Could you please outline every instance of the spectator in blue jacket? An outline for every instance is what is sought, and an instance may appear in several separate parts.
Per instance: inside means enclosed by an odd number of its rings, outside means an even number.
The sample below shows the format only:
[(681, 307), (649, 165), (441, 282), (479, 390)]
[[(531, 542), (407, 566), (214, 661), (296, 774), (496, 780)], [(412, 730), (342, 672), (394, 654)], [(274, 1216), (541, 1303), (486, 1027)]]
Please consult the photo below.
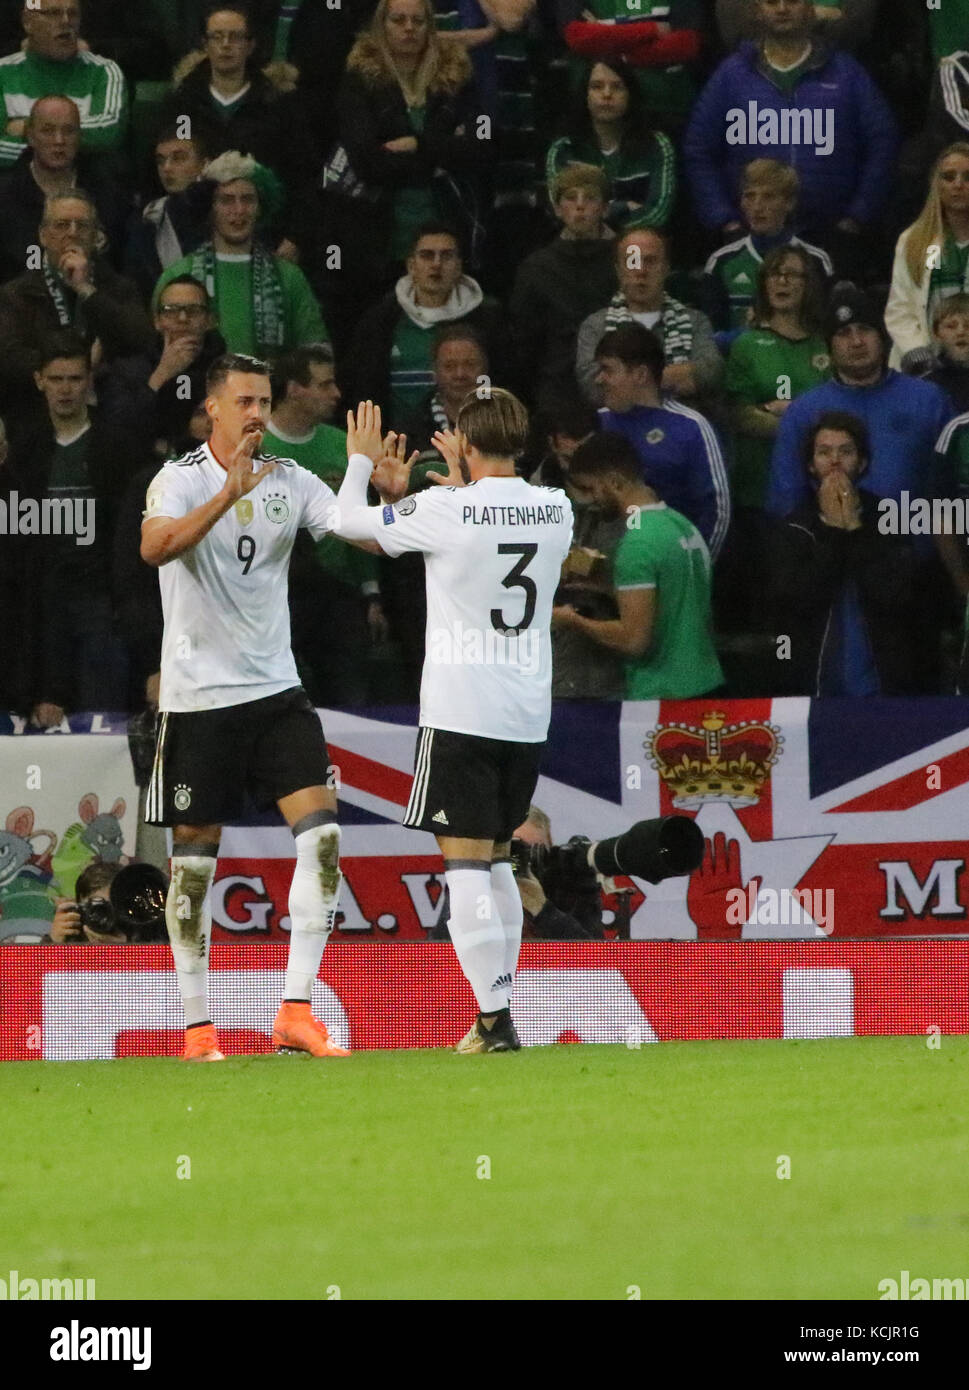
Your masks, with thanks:
[(697, 100), (683, 141), (684, 161), (700, 221), (730, 241), (742, 232), (740, 199), (742, 172), (748, 161), (767, 156), (792, 165), (798, 175), (801, 196), (793, 223), (797, 234), (829, 251), (839, 274), (858, 273), (864, 247), (860, 233), (879, 218), (891, 188), (898, 130), (890, 107), (862, 66), (853, 58), (810, 37), (815, 12), (809, 0), (755, 0), (764, 38), (757, 44), (746, 42), (718, 66)]
[(625, 323), (605, 334), (596, 348), (597, 380), (605, 406), (598, 412), (601, 429), (620, 433), (633, 444), (643, 465), (644, 477), (670, 507), (686, 516), (701, 533), (714, 561), (718, 557), (730, 522), (730, 497), (726, 469), (716, 433), (709, 421), (698, 412), (673, 400), (663, 399), (660, 387), (664, 366), (663, 346), (655, 333), (635, 322)]
[(864, 486), (879, 497), (900, 500), (904, 490), (915, 496), (926, 495), (935, 441), (956, 410), (942, 388), (887, 368), (888, 341), (879, 318), (867, 296), (850, 285), (835, 291), (828, 309), (826, 332), (834, 375), (833, 379), (809, 390), (792, 402), (782, 418), (771, 460), (767, 512), (784, 518), (810, 497), (810, 489), (803, 465), (804, 440), (822, 413), (832, 411), (848, 412), (862, 419), (871, 439), (871, 461)]

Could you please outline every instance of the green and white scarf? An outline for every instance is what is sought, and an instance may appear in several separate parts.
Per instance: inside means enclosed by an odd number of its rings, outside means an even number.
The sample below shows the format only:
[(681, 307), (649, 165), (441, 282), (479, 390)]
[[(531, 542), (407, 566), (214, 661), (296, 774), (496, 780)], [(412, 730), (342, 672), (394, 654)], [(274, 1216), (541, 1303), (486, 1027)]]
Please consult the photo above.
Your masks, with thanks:
[[(79, 332), (84, 330), (77, 322), (76, 315), (72, 313), (65, 297), (63, 284), (52, 268), (46, 251), (42, 260), (42, 271), (49, 296), (53, 302), (61, 328), (77, 327)], [(76, 308), (80, 311), (80, 301), (76, 301)]]
[[(691, 360), (693, 345), (693, 324), (686, 306), (664, 293), (659, 323), (664, 351), (667, 364), (687, 363)], [(627, 306), (625, 297), (620, 290), (612, 299), (606, 315), (606, 331), (614, 329), (624, 323), (635, 322), (634, 318)]]
[[(281, 351), (285, 341), (285, 317), (282, 282), (273, 256), (256, 242), (252, 249), (251, 258), (253, 309), (257, 350), (262, 354)], [(189, 274), (203, 282), (212, 301), (216, 301), (216, 254), (212, 241), (205, 243), (193, 253)]]

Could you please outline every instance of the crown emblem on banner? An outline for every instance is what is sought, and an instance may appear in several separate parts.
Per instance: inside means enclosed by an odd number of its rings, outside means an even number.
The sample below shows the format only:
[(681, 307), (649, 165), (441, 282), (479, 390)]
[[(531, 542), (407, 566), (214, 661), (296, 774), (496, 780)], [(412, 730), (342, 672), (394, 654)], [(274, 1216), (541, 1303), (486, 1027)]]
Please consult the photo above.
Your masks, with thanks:
[(704, 714), (700, 726), (681, 724), (659, 725), (644, 741), (644, 746), (660, 776), (672, 794), (673, 804), (676, 808), (695, 809), (709, 802), (727, 803), (736, 808), (757, 804), (763, 786), (780, 754), (782, 740), (779, 730), (768, 724), (745, 720), (728, 724), (726, 714), (712, 710)]

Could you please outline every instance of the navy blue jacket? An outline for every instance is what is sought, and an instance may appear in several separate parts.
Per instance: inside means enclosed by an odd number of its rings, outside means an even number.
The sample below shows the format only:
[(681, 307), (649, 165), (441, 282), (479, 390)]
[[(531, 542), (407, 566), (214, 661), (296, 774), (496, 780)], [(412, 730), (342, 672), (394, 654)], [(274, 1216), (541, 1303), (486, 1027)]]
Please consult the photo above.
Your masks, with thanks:
[[(795, 227), (826, 225), (850, 217), (864, 224), (875, 219), (891, 190), (898, 139), (896, 123), (889, 106), (863, 67), (848, 54), (817, 49), (791, 94), (784, 94), (768, 76), (757, 45), (747, 42), (717, 67), (695, 104), (683, 141), (684, 161), (697, 213), (705, 225), (716, 228), (741, 219), (739, 207), (740, 178), (745, 165), (756, 158), (770, 157), (792, 165), (800, 179), (800, 196)], [(831, 150), (825, 154), (822, 124), (822, 144), (755, 144), (759, 127), (748, 119), (750, 102), (756, 103), (757, 113), (797, 111), (831, 113)], [(730, 143), (730, 132), (741, 133), (741, 115), (746, 123), (746, 143)]]
[(667, 401), (658, 407), (639, 406), (621, 413), (601, 408), (598, 412), (601, 429), (622, 434), (634, 445), (643, 465), (643, 479), (667, 505), (686, 516), (699, 530), (714, 560), (722, 547), (730, 521), (730, 500), (728, 478), (716, 433), (707, 419), (698, 412), (675, 401)]
[(948, 396), (937, 385), (888, 370), (881, 381), (870, 387), (855, 387), (834, 379), (811, 389), (794, 400), (782, 417), (772, 456), (766, 510), (774, 516), (785, 517), (813, 495), (802, 457), (803, 440), (821, 412), (846, 411), (861, 418), (868, 429), (872, 458), (863, 479), (863, 488), (879, 497), (899, 500), (906, 489), (913, 495), (927, 495), (936, 439), (956, 411)]

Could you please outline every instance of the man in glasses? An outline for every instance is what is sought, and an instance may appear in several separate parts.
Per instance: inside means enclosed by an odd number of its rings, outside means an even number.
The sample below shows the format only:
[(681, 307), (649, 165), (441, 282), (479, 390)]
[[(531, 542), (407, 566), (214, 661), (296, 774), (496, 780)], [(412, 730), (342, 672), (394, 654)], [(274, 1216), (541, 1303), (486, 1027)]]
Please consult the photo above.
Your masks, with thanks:
[(33, 375), (38, 366), (41, 343), (52, 332), (69, 329), (91, 347), (94, 370), (119, 357), (150, 350), (152, 328), (134, 285), (112, 269), (102, 254), (107, 244), (93, 203), (87, 194), (78, 189), (47, 198), (36, 247), (32, 248), (27, 271), (0, 289), (0, 395), (6, 408), (19, 409), (34, 393)]
[(62, 95), (74, 101), (81, 113), (81, 149), (91, 153), (115, 152), (122, 145), (127, 123), (127, 100), (125, 79), (116, 62), (80, 47), (82, 14), (79, 0), (24, 0), (21, 19), (25, 36), (23, 49), (0, 60), (0, 117), (6, 122), (0, 138), (0, 167), (11, 167), (25, 150), (27, 120), (36, 101), (43, 96)]
[(101, 390), (103, 410), (114, 425), (153, 445), (162, 456), (180, 448), (187, 435), (195, 403), (204, 398), (206, 375), (211, 364), (226, 351), (224, 341), (217, 329), (217, 317), (203, 282), (185, 273), (167, 284), (160, 294), (153, 319), (157, 336), (151, 351), (117, 361)]

